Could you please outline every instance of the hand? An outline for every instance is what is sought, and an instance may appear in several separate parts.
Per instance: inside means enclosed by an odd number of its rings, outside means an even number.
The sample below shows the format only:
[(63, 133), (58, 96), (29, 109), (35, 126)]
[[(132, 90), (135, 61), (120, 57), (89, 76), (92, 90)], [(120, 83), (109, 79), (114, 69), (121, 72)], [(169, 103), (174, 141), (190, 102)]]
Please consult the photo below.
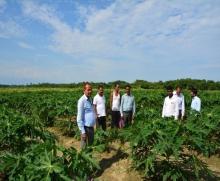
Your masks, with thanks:
[(81, 134), (81, 139), (84, 141), (86, 141), (87, 136), (86, 133), (82, 133), (84, 134)]

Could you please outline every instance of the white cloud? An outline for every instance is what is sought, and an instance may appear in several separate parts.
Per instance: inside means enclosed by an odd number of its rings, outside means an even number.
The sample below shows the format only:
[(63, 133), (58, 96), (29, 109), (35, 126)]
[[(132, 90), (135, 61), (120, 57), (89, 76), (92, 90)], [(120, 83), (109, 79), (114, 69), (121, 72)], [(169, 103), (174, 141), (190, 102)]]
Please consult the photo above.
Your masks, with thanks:
[[(13, 19), (13, 17), (8, 17), (3, 20), (0, 17), (0, 38), (6, 38), (23, 37), (26, 33), (26, 32), (22, 26)], [(6, 0), (0, 0), (0, 16), (4, 16), (6, 14), (5, 12), (5, 11), (7, 4)], [(3, 14), (4, 12), (5, 14)]]
[[(217, 11), (211, 6), (203, 8), (196, 7), (197, 4), (190, 3), (179, 3), (171, 2), (161, 3), (161, 1), (151, 0), (138, 2), (134, 1), (126, 1), (126, 2), (119, 0), (104, 9), (96, 9), (89, 7), (79, 7), (80, 15), (84, 18), (85, 28), (82, 30), (72, 27), (58, 17), (56, 12), (57, 11), (47, 5), (40, 5), (31, 1), (23, 1), (23, 10), (25, 14), (44, 23), (53, 29), (51, 48), (64, 53), (76, 55), (77, 54), (94, 55), (103, 56), (103, 54), (107, 55), (111, 57), (114, 55), (130, 56), (130, 53), (137, 52), (140, 48), (147, 49), (149, 47), (158, 47), (158, 45), (165, 45), (165, 43), (175, 47), (174, 44), (179, 41), (184, 44), (187, 44), (186, 39), (191, 38), (192, 34), (197, 33), (200, 29), (209, 27), (217, 24), (219, 27), (220, 23), (218, 16), (216, 16)], [(177, 11), (177, 8), (179, 12), (173, 15), (172, 16), (173, 11)], [(191, 4), (195, 5), (192, 8), (187, 6)], [(198, 11), (198, 14), (194, 14), (194, 11)], [(208, 12), (203, 12), (204, 9)]]
[(20, 48), (29, 49), (34, 49), (33, 46), (30, 45), (24, 42), (18, 42), (18, 46), (22, 47)]
[(26, 32), (18, 23), (13, 20), (10, 20), (6, 21), (0, 21), (0, 38), (4, 38), (19, 37), (23, 37), (26, 33)]
[[(120, 0), (116, 0), (111, 5), (101, 9), (89, 6), (83, 6), (79, 5), (75, 10), (79, 12), (79, 17), (71, 17), (84, 24), (80, 28), (76, 26), (71, 26), (68, 21), (58, 16), (60, 12), (49, 5), (36, 3), (35, 1), (23, 1), (22, 6), (24, 15), (38, 21), (43, 24), (52, 31), (50, 48), (58, 52), (74, 56), (76, 60), (82, 61), (81, 69), (85, 71), (85, 77), (91, 77), (97, 80), (102, 76), (108, 77), (107, 74), (113, 75), (115, 70), (121, 71), (122, 79), (126, 80), (126, 76), (138, 78), (147, 75), (149, 80), (162, 79), (169, 75), (169, 77), (176, 77), (172, 75), (188, 75), (188, 70), (182, 68), (191, 65), (191, 72), (197, 66), (195, 62), (200, 62), (205, 64), (216, 61), (220, 54), (216, 51), (219, 44), (217, 40), (220, 35), (220, 7), (217, 1), (210, 2), (200, 1), (168, 1), (152, 0), (134, 1), (130, 0), (126, 1)], [(84, 69), (85, 64), (90, 64), (90, 69)], [(73, 67), (74, 71), (79, 72), (77, 68)], [(215, 56), (210, 58), (213, 52)], [(134, 72), (133, 75), (127, 72)], [(83, 71), (78, 74), (83, 75)], [(162, 74), (166, 75), (160, 78)], [(152, 74), (154, 77), (149, 78)], [(116, 69), (117, 65), (120, 69)]]

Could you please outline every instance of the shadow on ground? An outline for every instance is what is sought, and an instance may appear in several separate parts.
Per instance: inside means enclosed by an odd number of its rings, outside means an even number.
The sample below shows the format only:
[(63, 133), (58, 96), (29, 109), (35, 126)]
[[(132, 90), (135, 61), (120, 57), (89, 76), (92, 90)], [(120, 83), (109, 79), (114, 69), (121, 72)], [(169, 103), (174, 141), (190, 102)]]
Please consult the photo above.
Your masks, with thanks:
[(111, 167), (113, 163), (114, 164), (116, 162), (117, 162), (122, 159), (126, 159), (128, 156), (128, 154), (124, 152), (120, 149), (118, 149), (116, 153), (116, 155), (115, 153), (112, 157), (108, 158), (104, 158), (99, 162), (101, 169), (96, 175), (96, 177), (97, 177), (101, 176), (106, 169)]

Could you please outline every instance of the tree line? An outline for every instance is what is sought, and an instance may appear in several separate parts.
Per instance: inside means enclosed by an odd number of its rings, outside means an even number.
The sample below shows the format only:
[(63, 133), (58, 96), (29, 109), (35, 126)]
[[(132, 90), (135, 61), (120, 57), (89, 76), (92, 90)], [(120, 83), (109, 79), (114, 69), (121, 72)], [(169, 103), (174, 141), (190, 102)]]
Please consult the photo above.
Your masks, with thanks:
[[(124, 81), (120, 80), (109, 82), (91, 82), (92, 86), (95, 87), (99, 87), (97, 86), (101, 84), (106, 88), (111, 88), (115, 85), (113, 84), (119, 83), (122, 88), (129, 84), (134, 88), (151, 89), (163, 89), (169, 86), (175, 87), (178, 86), (182, 87), (183, 89), (187, 89), (196, 88), (200, 90), (220, 90), (220, 81), (207, 80), (203, 79), (202, 80), (198, 79), (193, 79), (187, 78), (185, 79), (181, 79), (165, 81), (160, 81), (152, 82), (144, 80), (137, 80), (131, 83)], [(43, 83), (33, 84), (33, 83), (22, 85), (12, 85), (0, 84), (0, 88), (14, 87), (15, 88), (23, 87), (23, 88), (27, 87), (36, 88), (78, 88), (83, 86), (84, 82), (80, 82), (78, 83)]]

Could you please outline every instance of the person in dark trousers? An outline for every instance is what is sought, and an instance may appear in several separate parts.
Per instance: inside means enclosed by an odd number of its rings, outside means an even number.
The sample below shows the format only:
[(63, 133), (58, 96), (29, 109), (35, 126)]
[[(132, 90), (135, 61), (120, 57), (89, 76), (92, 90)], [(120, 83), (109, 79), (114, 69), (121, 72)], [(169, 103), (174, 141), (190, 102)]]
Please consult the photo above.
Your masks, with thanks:
[(115, 84), (114, 89), (111, 94), (110, 97), (110, 105), (112, 118), (111, 127), (114, 128), (119, 128), (119, 122), (121, 117), (120, 116), (120, 105), (121, 101), (120, 88), (119, 84)]
[(136, 108), (135, 103), (135, 99), (134, 97), (131, 93), (131, 86), (129, 85), (127, 85), (125, 90), (126, 92), (122, 97), (121, 101), (120, 112), (122, 119), (124, 120), (125, 126), (126, 127), (130, 125), (131, 125), (132, 121), (134, 120), (135, 110)]
[(96, 116), (98, 124), (99, 127), (103, 127), (102, 128), (105, 132), (106, 128), (106, 100), (104, 94), (104, 88), (101, 84), (98, 88), (98, 92), (96, 96), (94, 97), (93, 102), (96, 114)]
[(81, 133), (81, 149), (85, 148), (87, 144), (88, 145), (92, 145), (92, 144), (94, 140), (94, 133), (95, 117), (95, 113), (94, 108), (92, 102), (91, 96), (92, 92), (92, 87), (90, 83), (85, 83), (84, 86), (84, 95), (78, 100), (77, 109), (77, 122), (79, 129)]

